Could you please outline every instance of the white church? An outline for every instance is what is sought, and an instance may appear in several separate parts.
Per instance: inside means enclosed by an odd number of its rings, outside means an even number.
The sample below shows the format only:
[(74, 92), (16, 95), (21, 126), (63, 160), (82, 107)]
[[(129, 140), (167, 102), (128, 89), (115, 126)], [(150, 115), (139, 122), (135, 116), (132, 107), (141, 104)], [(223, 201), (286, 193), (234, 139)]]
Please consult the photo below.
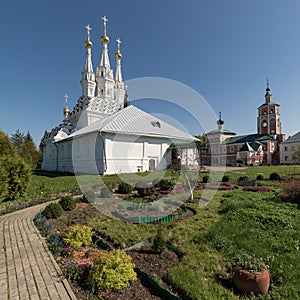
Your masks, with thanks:
[[(116, 64), (115, 77), (111, 68), (108, 51), (109, 39), (107, 35), (107, 19), (103, 16), (104, 28), (104, 33), (101, 38), (102, 52), (99, 66), (93, 72), (92, 57), (92, 43), (90, 37), (91, 26), (87, 25), (87, 39), (85, 43), (86, 52), (85, 63), (81, 81), (82, 93), (72, 111), (68, 107), (68, 96), (66, 95), (66, 105), (63, 111), (64, 117), (63, 123), (44, 135), (44, 142), (42, 170), (94, 174), (107, 174), (141, 172), (149, 170), (163, 170), (172, 164), (172, 149), (176, 146), (181, 145), (186, 149), (186, 145), (194, 144), (197, 139), (185, 132), (153, 116), (130, 104), (128, 98), (127, 89), (122, 78), (121, 64), (122, 56), (120, 48), (121, 41), (117, 39), (118, 50), (115, 56)], [(181, 159), (186, 164), (195, 164), (194, 154), (190, 159), (186, 155)], [(189, 149), (189, 153), (193, 153), (194, 149)]]

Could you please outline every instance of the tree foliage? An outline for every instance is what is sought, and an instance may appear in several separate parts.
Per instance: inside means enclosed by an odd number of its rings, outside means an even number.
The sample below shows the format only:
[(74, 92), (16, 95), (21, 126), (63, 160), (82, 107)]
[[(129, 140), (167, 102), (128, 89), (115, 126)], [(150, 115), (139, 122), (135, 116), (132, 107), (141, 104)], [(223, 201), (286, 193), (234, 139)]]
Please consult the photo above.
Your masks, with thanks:
[(0, 131), (0, 178), (1, 182), (0, 191), (0, 202), (4, 200), (11, 200), (15, 199), (24, 195), (27, 189), (30, 180), (31, 174), (31, 170), (29, 166), (18, 154), (10, 140), (4, 133)]
[(25, 135), (19, 131), (19, 128), (15, 133), (11, 135), (10, 139), (12, 143), (15, 147), (19, 155), (34, 169), (36, 168), (37, 164), (41, 161), (42, 157), (41, 151), (38, 151), (31, 135), (28, 131), (26, 135)]

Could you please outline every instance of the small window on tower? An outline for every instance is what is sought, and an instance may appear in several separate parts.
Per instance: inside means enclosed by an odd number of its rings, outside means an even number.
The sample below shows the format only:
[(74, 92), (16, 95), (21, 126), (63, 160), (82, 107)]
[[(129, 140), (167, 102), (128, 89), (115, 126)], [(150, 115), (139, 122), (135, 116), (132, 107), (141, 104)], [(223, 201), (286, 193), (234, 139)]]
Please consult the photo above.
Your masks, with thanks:
[(262, 124), (263, 127), (267, 127), (267, 122), (265, 121), (263, 121)]

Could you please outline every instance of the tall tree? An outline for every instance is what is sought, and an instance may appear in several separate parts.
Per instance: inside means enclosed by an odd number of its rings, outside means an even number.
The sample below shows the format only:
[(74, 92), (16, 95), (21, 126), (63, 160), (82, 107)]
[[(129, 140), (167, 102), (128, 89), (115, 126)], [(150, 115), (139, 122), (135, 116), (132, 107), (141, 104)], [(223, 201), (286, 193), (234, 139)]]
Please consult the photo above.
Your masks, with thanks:
[(12, 143), (15, 147), (18, 153), (20, 153), (22, 146), (24, 142), (24, 134), (19, 131), (21, 130), (17, 129), (15, 133), (11, 135), (10, 139)]

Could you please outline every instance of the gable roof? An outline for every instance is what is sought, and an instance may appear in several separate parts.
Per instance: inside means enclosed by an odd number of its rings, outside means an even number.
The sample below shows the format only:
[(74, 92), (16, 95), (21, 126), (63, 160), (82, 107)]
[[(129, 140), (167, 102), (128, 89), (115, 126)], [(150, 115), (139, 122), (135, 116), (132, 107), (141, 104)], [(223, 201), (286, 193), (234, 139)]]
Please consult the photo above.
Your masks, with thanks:
[(255, 141), (249, 144), (247, 141), (244, 145), (243, 145), (239, 151), (240, 152), (246, 151), (249, 152), (254, 152), (258, 150), (258, 149), (262, 144), (262, 143)]
[(73, 133), (67, 137), (67, 139), (80, 137), (80, 136), (96, 132), (101, 132), (122, 134), (143, 136), (160, 137), (191, 142), (193, 141), (197, 141), (198, 139), (183, 131), (151, 115), (132, 105), (131, 105), (111, 115), (93, 123)]
[(294, 135), (289, 137), (288, 139), (283, 142), (283, 144), (291, 143), (300, 142), (300, 130), (298, 133), (294, 134)]
[(226, 129), (217, 130), (219, 129), (215, 130), (213, 130), (205, 134), (208, 135), (217, 134), (232, 135), (236, 135), (236, 133)]
[(251, 143), (255, 141), (258, 142), (270, 141), (274, 141), (275, 140), (273, 136), (269, 135), (253, 134), (249, 134), (251, 135), (245, 135), (230, 137), (224, 141), (225, 144), (229, 144), (244, 143), (248, 142)]

